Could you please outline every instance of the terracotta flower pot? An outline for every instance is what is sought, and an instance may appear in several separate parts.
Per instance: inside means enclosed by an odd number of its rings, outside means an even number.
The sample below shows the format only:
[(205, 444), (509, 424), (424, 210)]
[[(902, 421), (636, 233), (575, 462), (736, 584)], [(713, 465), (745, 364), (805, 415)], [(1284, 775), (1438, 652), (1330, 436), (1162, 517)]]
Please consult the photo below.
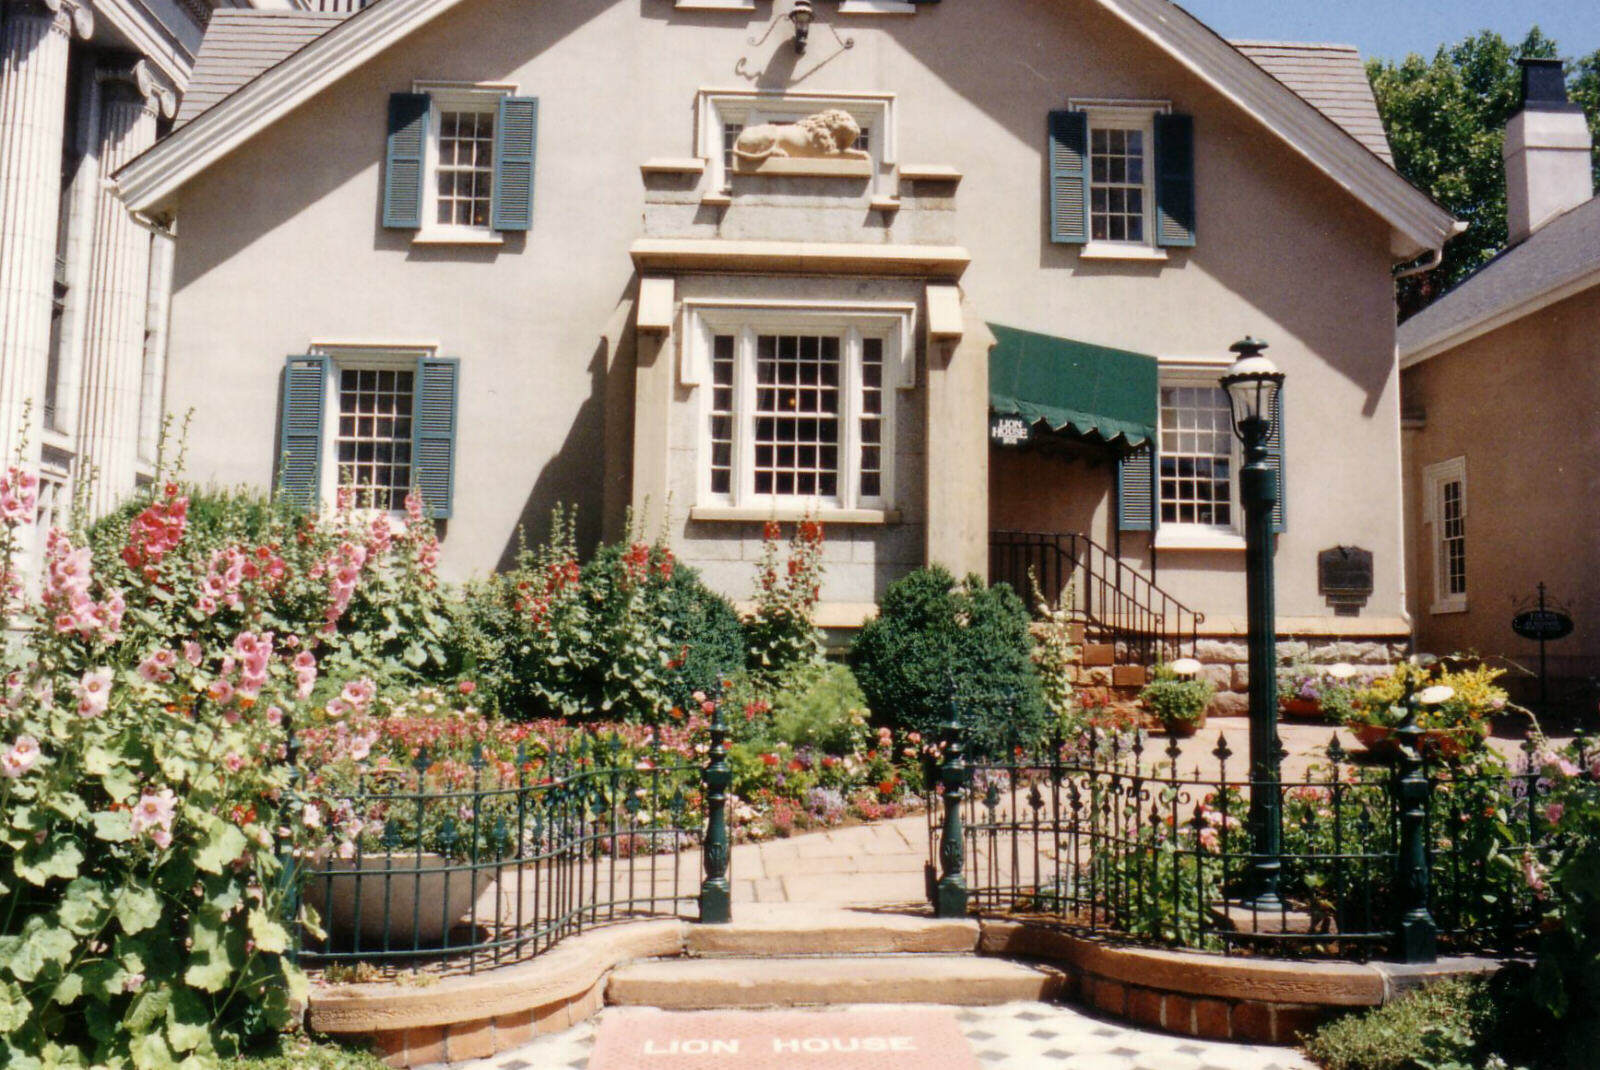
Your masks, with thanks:
[(432, 853), (387, 855), (379, 854), (344, 861), (324, 854), (310, 865), (302, 899), (321, 916), (321, 924), (331, 942), (339, 946), (355, 943), (359, 908), (359, 939), (361, 948), (372, 950), (387, 946), (394, 949), (441, 946), (448, 931), (471, 914), (474, 903), (494, 880), (493, 870), (449, 869), (465, 865)]
[(1319, 719), (1321, 714), (1321, 708), (1318, 700), (1297, 696), (1284, 698), (1281, 703), (1281, 712), (1286, 716), (1309, 719)]
[[(1459, 758), (1467, 753), (1475, 743), (1468, 730), (1429, 729), (1422, 732), (1421, 745), (1426, 754), (1447, 759)], [(1365, 724), (1354, 726), (1350, 729), (1365, 748), (1374, 754), (1385, 755), (1392, 754), (1398, 750), (1399, 742), (1395, 729), (1385, 726)]]
[(1177, 720), (1164, 722), (1162, 726), (1169, 736), (1180, 738), (1188, 738), (1193, 736), (1206, 724), (1206, 715), (1203, 710), (1198, 719), (1191, 721), (1181, 721)]

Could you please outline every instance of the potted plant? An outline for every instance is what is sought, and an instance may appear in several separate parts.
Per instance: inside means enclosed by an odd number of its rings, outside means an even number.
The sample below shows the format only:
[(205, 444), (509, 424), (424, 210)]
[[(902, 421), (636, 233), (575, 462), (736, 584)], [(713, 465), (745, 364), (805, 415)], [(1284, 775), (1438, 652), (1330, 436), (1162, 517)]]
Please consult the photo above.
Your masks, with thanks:
[(1277, 687), (1281, 712), (1287, 717), (1337, 720), (1353, 696), (1352, 682), (1358, 670), (1346, 663), (1323, 666), (1297, 660), (1278, 671)]
[(1423, 696), (1416, 721), (1424, 731), (1423, 746), (1440, 758), (1457, 758), (1481, 746), (1488, 732), (1491, 717), (1506, 707), (1507, 693), (1494, 682), (1506, 671), (1479, 664), (1470, 668), (1449, 669), (1437, 661), (1428, 666), (1404, 661), (1391, 672), (1356, 692), (1341, 720), (1364, 746), (1379, 753), (1395, 747), (1394, 734), (1408, 712), (1401, 704), (1408, 683)]
[(1191, 658), (1183, 658), (1168, 664), (1159, 664), (1153, 668), (1151, 681), (1140, 691), (1140, 699), (1145, 708), (1170, 735), (1182, 737), (1192, 736), (1205, 722), (1205, 712), (1216, 689), (1211, 682), (1196, 678), (1201, 663)]

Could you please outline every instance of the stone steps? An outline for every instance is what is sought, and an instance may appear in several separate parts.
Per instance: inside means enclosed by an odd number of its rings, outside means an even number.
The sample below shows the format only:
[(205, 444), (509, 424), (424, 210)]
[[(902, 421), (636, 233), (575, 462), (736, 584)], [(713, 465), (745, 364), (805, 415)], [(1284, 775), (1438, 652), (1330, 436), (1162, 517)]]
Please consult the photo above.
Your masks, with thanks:
[(690, 926), (685, 950), (691, 957), (824, 956), (883, 954), (972, 954), (976, 949), (980, 932), (975, 920), (941, 919), (871, 911), (856, 911), (797, 906), (739, 905), (732, 924)]
[(787, 958), (696, 958), (649, 961), (620, 967), (609, 976), (605, 1000), (612, 1005), (640, 1005), (675, 1010), (803, 1006), (860, 1003), (924, 1003), (954, 1005), (994, 1005), (1017, 1001), (1052, 1001), (1060, 991), (1064, 980), (1058, 972), (987, 958), (971, 955), (905, 954)]

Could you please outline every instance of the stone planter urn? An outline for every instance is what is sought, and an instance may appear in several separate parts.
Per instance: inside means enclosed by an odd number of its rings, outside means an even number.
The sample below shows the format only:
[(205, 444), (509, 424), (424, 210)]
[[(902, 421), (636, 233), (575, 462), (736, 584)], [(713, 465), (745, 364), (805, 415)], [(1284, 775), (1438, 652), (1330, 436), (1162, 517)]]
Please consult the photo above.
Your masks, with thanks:
[(450, 930), (470, 917), (474, 903), (495, 879), (493, 868), (475, 870), (433, 853), (393, 855), (379, 854), (345, 861), (322, 854), (309, 865), (302, 900), (318, 913), (330, 943), (340, 947), (358, 945), (362, 950), (400, 949), (442, 946)]

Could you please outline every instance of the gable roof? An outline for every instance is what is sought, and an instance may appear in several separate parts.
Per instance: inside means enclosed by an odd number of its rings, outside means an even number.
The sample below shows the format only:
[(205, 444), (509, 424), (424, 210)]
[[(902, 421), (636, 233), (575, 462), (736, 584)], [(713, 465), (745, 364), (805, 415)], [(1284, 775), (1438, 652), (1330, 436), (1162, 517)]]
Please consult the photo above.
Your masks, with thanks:
[(213, 13), (175, 120), (175, 129), (183, 126), (267, 70), (277, 65), (348, 17), (348, 13), (219, 9)]
[[(1291, 148), (1372, 209), (1392, 227), (1391, 251), (1396, 259), (1409, 259), (1441, 245), (1461, 228), (1450, 214), (1413, 186), (1329, 116), (1169, 0), (1094, 0), (1264, 125)], [(115, 183), (129, 209), (143, 213), (159, 208), (187, 182), (257, 133), (308, 100), (346, 74), (457, 6), (462, 0), (382, 0), (339, 22), (207, 109), (194, 111), (186, 124), (118, 172)]]
[(1393, 166), (1393, 157), (1366, 69), (1357, 49), (1350, 45), (1291, 42), (1236, 41), (1230, 42), (1234, 47), (1336, 123), (1381, 159)]
[(1552, 220), (1522, 242), (1506, 250), (1399, 327), (1397, 338), (1402, 368), (1409, 367), (1590, 288), (1600, 286), (1600, 197), (1596, 197)]

